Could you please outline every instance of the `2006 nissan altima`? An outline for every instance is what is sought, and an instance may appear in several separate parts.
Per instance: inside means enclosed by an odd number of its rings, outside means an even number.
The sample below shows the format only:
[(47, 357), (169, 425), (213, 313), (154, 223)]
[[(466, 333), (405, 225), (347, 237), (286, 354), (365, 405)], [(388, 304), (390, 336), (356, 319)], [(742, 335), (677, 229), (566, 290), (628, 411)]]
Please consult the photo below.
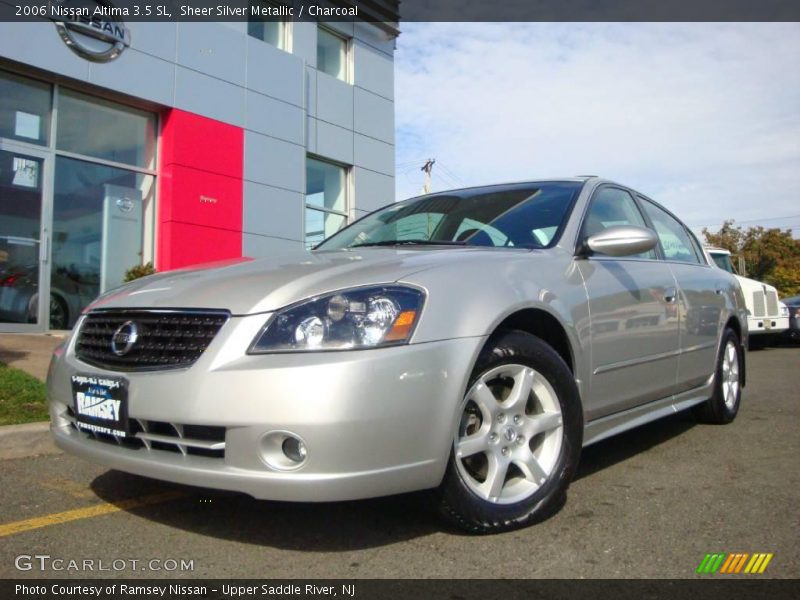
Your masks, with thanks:
[(350, 225), (310, 252), (159, 274), (142, 279), (102, 296), (85, 311), (73, 334), (52, 360), (48, 381), (52, 428), (57, 444), (66, 451), (116, 469), (175, 482), (244, 492), (257, 498), (293, 501), (330, 501), (362, 498), (432, 488), (444, 517), (471, 532), (497, 532), (532, 522), (557, 506), (573, 477), (582, 446), (689, 407), (705, 422), (728, 423), (736, 417), (745, 380), (746, 310), (735, 277), (709, 265), (694, 235), (666, 209), (627, 187), (590, 176), (462, 189), (420, 197), (390, 205)]

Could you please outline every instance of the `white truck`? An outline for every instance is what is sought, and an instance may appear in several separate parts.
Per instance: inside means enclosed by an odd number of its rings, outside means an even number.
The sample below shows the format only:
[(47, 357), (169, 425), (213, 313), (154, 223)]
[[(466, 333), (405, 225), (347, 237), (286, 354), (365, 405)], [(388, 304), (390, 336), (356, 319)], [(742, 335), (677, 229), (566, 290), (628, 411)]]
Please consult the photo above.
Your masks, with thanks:
[(775, 336), (782, 333), (789, 328), (789, 321), (788, 310), (779, 302), (777, 289), (771, 285), (739, 275), (732, 265), (730, 250), (706, 245), (705, 249), (709, 256), (718, 267), (735, 275), (742, 289), (748, 311), (749, 344), (751, 349), (763, 347), (770, 343)]

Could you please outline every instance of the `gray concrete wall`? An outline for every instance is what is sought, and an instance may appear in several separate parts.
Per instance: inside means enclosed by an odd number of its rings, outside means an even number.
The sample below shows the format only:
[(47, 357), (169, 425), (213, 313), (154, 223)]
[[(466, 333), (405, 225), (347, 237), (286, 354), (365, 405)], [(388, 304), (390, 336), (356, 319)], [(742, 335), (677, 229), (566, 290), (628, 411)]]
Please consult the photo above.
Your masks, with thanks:
[(31, 23), (0, 23), (0, 68), (4, 58), (50, 72), (65, 85), (91, 92), (93, 86), (164, 107), (174, 107), (241, 127), (245, 132), (243, 255), (256, 256), (303, 244), (305, 160), (308, 153), (350, 167), (349, 206), (352, 219), (394, 200), (394, 111), (393, 38), (368, 23), (329, 23), (325, 25), (350, 38), (351, 82), (341, 81), (316, 69), (317, 25), (310, 23), (291, 23), (291, 51), (285, 51), (247, 35), (247, 23), (127, 23), (131, 33), (131, 47), (109, 64), (92, 63), (75, 55), (64, 44), (50, 21)]

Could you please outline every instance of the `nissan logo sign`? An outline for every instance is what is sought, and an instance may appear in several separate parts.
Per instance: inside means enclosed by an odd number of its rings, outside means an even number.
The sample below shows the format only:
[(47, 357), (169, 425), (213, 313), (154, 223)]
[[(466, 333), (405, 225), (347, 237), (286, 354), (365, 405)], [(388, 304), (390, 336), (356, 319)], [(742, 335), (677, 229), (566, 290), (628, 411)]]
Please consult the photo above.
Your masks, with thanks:
[(126, 321), (116, 330), (111, 339), (111, 349), (114, 354), (118, 356), (124, 356), (130, 351), (138, 339), (138, 327), (134, 321)]
[(119, 16), (127, 14), (127, 9), (116, 8), (109, 0), (50, 0), (50, 15), (62, 40), (72, 51), (83, 58), (96, 62), (108, 62), (118, 57), (130, 44), (130, 32)]

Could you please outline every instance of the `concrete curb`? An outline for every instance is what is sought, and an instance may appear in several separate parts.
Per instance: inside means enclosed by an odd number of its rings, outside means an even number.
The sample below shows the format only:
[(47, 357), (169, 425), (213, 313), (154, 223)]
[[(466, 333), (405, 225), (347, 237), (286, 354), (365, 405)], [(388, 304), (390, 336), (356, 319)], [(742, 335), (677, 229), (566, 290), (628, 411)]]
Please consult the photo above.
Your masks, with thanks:
[(36, 456), (62, 453), (61, 450), (56, 447), (52, 439), (49, 428), (49, 421), (18, 425), (0, 426), (0, 460), (26, 458)]

